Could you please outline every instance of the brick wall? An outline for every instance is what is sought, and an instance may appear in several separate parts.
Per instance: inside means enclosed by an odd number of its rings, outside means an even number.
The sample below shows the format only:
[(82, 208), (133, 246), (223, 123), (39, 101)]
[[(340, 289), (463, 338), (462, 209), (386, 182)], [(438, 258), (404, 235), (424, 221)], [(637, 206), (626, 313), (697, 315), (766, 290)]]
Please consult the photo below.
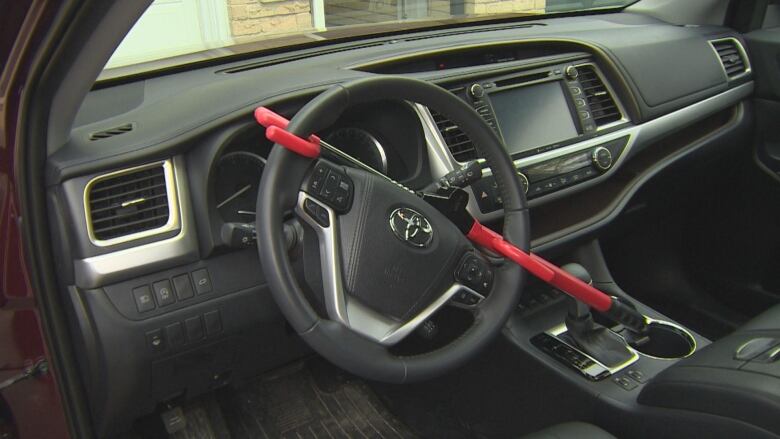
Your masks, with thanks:
[(518, 12), (543, 13), (546, 5), (546, 0), (466, 0), (466, 5), (465, 10), (466, 14), (497, 14)]
[(313, 30), (312, 19), (309, 0), (228, 0), (230, 22), (232, 35), (237, 39), (252, 39), (259, 34), (267, 35), (304, 32)]
[[(231, 34), (238, 41), (256, 39), (260, 35), (308, 32), (313, 30), (310, 0), (228, 0)], [(518, 12), (544, 12), (546, 0), (463, 0), (466, 15), (477, 14), (498, 14)], [(336, 14), (331, 14), (328, 8), (329, 4), (339, 4), (339, 0), (324, 0), (326, 7), (326, 24), (354, 24), (362, 21), (368, 23), (394, 20), (394, 9), (392, 15), (385, 16), (376, 11), (377, 16), (372, 19), (365, 13), (373, 10), (367, 6), (351, 8), (359, 13), (360, 18), (339, 16), (352, 13), (348, 8)], [(459, 0), (428, 0), (430, 19), (444, 18), (449, 15), (449, 1)], [(361, 5), (374, 2), (366, 0), (350, 0), (352, 4)], [(443, 8), (434, 7), (439, 3), (446, 3)], [(345, 18), (344, 23), (339, 22), (339, 18)], [(389, 5), (391, 0), (384, 0)], [(392, 2), (394, 7), (398, 3)]]

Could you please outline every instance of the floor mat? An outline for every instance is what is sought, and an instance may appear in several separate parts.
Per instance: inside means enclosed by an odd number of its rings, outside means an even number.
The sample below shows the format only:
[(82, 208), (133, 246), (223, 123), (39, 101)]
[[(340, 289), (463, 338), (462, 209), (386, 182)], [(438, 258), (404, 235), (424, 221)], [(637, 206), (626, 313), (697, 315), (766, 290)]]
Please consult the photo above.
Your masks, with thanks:
[(402, 423), (389, 413), (373, 392), (362, 382), (318, 360), (310, 360), (281, 370), (248, 384), (238, 392), (224, 393), (218, 396), (227, 426), (233, 439), (276, 438), (326, 438), (330, 439), (345, 438), (408, 438), (415, 437)]

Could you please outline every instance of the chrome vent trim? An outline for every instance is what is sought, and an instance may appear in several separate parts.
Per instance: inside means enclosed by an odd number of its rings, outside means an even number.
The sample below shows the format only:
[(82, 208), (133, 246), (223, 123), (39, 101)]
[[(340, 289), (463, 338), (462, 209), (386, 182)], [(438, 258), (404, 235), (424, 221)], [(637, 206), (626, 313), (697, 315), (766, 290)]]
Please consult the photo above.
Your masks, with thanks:
[(165, 233), (180, 229), (180, 215), (174, 168), (170, 160), (166, 160), (101, 175), (90, 180), (86, 185), (84, 191), (84, 204), (86, 225), (90, 241), (97, 246), (106, 247)]
[(730, 81), (743, 77), (751, 72), (750, 62), (746, 52), (741, 42), (737, 38), (731, 37), (713, 40), (710, 40), (709, 43), (718, 57), (724, 72)]

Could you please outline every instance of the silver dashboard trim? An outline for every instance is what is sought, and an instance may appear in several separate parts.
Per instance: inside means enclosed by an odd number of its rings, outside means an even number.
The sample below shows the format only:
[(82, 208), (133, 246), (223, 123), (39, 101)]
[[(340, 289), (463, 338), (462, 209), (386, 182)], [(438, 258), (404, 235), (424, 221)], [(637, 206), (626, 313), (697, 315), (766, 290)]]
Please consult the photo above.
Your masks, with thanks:
[[(124, 169), (100, 175), (90, 179), (84, 187), (83, 196), (83, 203), (86, 227), (89, 239), (93, 244), (99, 247), (106, 247), (165, 233), (178, 229), (180, 225), (180, 212), (178, 206), (179, 202), (175, 175), (175, 171), (170, 160), (164, 160)], [(164, 225), (151, 229), (105, 240), (101, 240), (95, 236), (90, 206), (92, 187), (101, 181), (157, 167), (163, 168), (168, 206), (168, 219)], [(122, 207), (144, 202), (143, 197), (123, 203)]]
[[(591, 360), (596, 364), (613, 375), (623, 370), (637, 362), (641, 355), (626, 342), (626, 349), (631, 353), (631, 357), (625, 362), (613, 367), (608, 367), (593, 357), (572, 344), (562, 339), (561, 335), (567, 332), (568, 329), (565, 323), (562, 323), (546, 332), (547, 334), (556, 338), (556, 339), (570, 348), (578, 352)], [(626, 340), (619, 334), (617, 334), (620, 338)]]
[(173, 237), (113, 252), (74, 261), (75, 283), (77, 287), (87, 289), (96, 288), (142, 274), (153, 264), (170, 266), (185, 261), (189, 258), (197, 255), (198, 244), (194, 231), (194, 221), (190, 204), (189, 188), (186, 175), (183, 171), (185, 167), (183, 158), (177, 157), (170, 161), (172, 172), (177, 190), (177, 215), (180, 219), (179, 233)]
[[(386, 346), (391, 346), (401, 341), (452, 299), (458, 292), (465, 291), (479, 295), (475, 291), (462, 284), (455, 282), (435, 300), (411, 319), (401, 322), (383, 315), (366, 306), (348, 295), (344, 289), (342, 277), (341, 257), (339, 249), (338, 226), (338, 216), (332, 209), (301, 191), (295, 208), (297, 215), (314, 229), (319, 239), (321, 267), (323, 282), (325, 307), (329, 318), (346, 326), (357, 333)], [(324, 227), (315, 221), (304, 209), (304, 204), (308, 199), (328, 211), (329, 225)]]
[[(529, 206), (533, 207), (558, 198), (575, 193), (600, 183), (613, 175), (632, 154), (667, 134), (704, 118), (718, 111), (729, 107), (750, 96), (754, 88), (753, 81), (735, 87), (696, 103), (638, 125), (633, 125), (580, 142), (533, 156), (515, 160), (515, 166), (520, 168), (587, 149), (627, 136), (628, 140), (625, 149), (609, 170), (597, 177), (577, 185), (529, 201)], [(427, 144), (432, 176), (435, 181), (455, 169), (460, 165), (452, 156), (427, 107), (414, 103), (413, 107), (419, 117)], [(473, 195), (468, 206), (469, 212), (481, 221), (489, 221), (501, 218), (503, 214), (501, 210), (485, 214), (480, 211)], [(491, 175), (487, 168), (484, 175)]]

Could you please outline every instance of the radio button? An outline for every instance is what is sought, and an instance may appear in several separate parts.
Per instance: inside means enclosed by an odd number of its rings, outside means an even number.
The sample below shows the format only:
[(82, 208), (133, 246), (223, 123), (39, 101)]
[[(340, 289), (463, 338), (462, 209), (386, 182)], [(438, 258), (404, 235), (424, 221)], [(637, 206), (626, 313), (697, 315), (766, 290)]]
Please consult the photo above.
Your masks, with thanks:
[(613, 165), (612, 155), (609, 149), (602, 146), (597, 148), (593, 150), (592, 155), (592, 160), (595, 167), (601, 171), (605, 171), (609, 169)]
[(521, 185), (523, 189), (525, 194), (528, 194), (529, 190), (529, 181), (527, 177), (522, 173), (518, 171), (518, 178), (520, 179)]
[(469, 93), (473, 98), (477, 98), (478, 99), (483, 97), (485, 93), (483, 87), (479, 84), (472, 84), (469, 89)]
[(578, 71), (576, 67), (572, 65), (571, 65), (567, 67), (566, 67), (565, 71), (566, 77), (570, 80), (575, 80), (577, 79), (579, 75)]
[(570, 90), (573, 96), (578, 96), (582, 94), (582, 89), (578, 87), (570, 87)]

